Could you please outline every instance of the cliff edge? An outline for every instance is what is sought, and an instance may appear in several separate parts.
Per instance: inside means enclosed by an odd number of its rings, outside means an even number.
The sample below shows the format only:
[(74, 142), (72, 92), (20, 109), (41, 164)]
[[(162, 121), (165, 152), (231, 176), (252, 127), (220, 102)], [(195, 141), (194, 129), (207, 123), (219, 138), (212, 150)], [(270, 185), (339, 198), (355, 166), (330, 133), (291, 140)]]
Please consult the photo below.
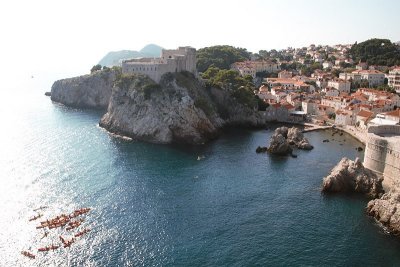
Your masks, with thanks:
[(54, 82), (51, 89), (51, 100), (57, 102), (73, 107), (84, 108), (88, 108), (107, 109), (111, 95), (112, 88), (114, 84), (118, 71), (115, 69), (105, 69), (107, 70), (97, 71), (92, 74), (71, 78), (64, 79)]
[(162, 77), (159, 85), (146, 76), (138, 74), (130, 75), (122, 75), (116, 82), (112, 92), (107, 112), (100, 121), (100, 126), (111, 132), (124, 135), (139, 140), (156, 143), (179, 143), (200, 144), (217, 137), (221, 128), (229, 125), (252, 126), (264, 126), (264, 121), (254, 108), (248, 107), (232, 97), (230, 93), (221, 89), (206, 88), (190, 72), (168, 73)]

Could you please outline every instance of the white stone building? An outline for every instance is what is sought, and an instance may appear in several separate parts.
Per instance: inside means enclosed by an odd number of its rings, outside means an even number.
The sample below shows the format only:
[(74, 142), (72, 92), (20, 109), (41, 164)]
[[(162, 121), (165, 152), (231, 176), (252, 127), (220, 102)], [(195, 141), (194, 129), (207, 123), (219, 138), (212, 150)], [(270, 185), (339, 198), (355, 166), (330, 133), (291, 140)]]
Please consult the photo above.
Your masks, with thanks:
[(127, 74), (132, 73), (130, 74), (137, 73), (144, 74), (158, 83), (160, 80), (162, 75), (169, 72), (175, 72), (188, 71), (195, 74), (197, 73), (196, 64), (196, 49), (191, 47), (180, 47), (175, 50), (167, 50), (163, 49), (160, 58), (145, 58), (131, 59), (122, 61), (122, 73)]
[(384, 82), (385, 74), (380, 71), (376, 70), (355, 70), (357, 71), (353, 71), (352, 74), (359, 75), (361, 76), (361, 80), (367, 80), (369, 84), (370, 88), (371, 87), (379, 85), (384, 84)]
[(340, 79), (333, 79), (328, 81), (328, 87), (331, 87), (336, 89), (340, 92), (350, 93), (350, 89), (351, 83), (348, 81)]
[(400, 93), (400, 67), (397, 67), (392, 70), (389, 71), (388, 80), (388, 85), (394, 89), (398, 93)]
[(279, 64), (275, 63), (271, 61), (245, 61), (241, 62), (236, 62), (231, 65), (231, 69), (238, 71), (242, 76), (249, 75), (255, 78), (257, 72), (261, 72), (274, 73), (278, 72), (280, 69)]

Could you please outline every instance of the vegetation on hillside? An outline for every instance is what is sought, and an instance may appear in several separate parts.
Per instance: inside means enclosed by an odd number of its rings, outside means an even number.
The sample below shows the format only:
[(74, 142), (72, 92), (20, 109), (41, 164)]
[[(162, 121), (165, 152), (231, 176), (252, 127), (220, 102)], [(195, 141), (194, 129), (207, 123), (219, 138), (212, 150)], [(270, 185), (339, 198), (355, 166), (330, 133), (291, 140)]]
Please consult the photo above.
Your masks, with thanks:
[(371, 39), (366, 41), (365, 41), (358, 44), (356, 43), (353, 45), (350, 51), (350, 55), (352, 56), (353, 60), (358, 61), (366, 62), (370, 65), (388, 65), (386, 66), (400, 65), (400, 50), (399, 46), (393, 43), (387, 39)]
[(250, 52), (243, 48), (236, 48), (232, 46), (225, 45), (221, 45), (217, 46), (207, 47), (197, 50), (197, 68), (199, 72), (205, 72), (211, 65), (220, 69), (229, 69), (232, 63), (240, 61), (248, 60), (250, 57)]
[(240, 103), (245, 105), (251, 108), (257, 107), (258, 103), (258, 97), (254, 95), (255, 86), (253, 82), (253, 78), (249, 75), (242, 77), (237, 71), (233, 70), (220, 69), (211, 65), (203, 74), (202, 77), (207, 80), (207, 85), (213, 87), (218, 88), (229, 91), (234, 98)]

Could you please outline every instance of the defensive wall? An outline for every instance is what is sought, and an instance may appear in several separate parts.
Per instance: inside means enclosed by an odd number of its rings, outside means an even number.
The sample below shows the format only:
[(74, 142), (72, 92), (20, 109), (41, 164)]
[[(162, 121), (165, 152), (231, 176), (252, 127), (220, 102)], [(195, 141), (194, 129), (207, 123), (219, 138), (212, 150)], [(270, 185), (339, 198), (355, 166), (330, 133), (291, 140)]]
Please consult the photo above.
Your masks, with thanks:
[(380, 126), (370, 126), (367, 131), (368, 131), (366, 142), (366, 146), (364, 158), (364, 166), (369, 169), (384, 177), (384, 182), (390, 186), (394, 184), (400, 185), (400, 125), (382, 125)]

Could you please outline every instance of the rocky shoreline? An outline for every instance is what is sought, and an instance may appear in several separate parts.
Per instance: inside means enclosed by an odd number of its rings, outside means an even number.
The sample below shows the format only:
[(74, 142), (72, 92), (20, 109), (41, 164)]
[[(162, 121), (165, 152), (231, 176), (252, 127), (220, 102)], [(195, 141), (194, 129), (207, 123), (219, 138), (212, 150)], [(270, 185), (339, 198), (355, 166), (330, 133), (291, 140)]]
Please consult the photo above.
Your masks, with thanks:
[(359, 158), (357, 158), (353, 161), (347, 158), (343, 158), (332, 170), (330, 174), (323, 178), (322, 192), (332, 192), (330, 193), (344, 192), (348, 193), (351, 192), (360, 193), (372, 198), (374, 198), (367, 203), (366, 212), (368, 215), (373, 217), (385, 227), (391, 234), (398, 235), (400, 234), (400, 194), (398, 188), (394, 187), (388, 192), (384, 191), (382, 184), (384, 178), (365, 168)]
[(382, 182), (383, 178), (378, 176), (371, 171), (365, 168), (359, 158), (357, 158), (353, 161), (347, 158), (343, 158), (332, 170), (330, 174), (323, 179), (322, 192), (355, 192), (365, 194), (371, 197), (375, 198), (381, 196), (383, 193)]

